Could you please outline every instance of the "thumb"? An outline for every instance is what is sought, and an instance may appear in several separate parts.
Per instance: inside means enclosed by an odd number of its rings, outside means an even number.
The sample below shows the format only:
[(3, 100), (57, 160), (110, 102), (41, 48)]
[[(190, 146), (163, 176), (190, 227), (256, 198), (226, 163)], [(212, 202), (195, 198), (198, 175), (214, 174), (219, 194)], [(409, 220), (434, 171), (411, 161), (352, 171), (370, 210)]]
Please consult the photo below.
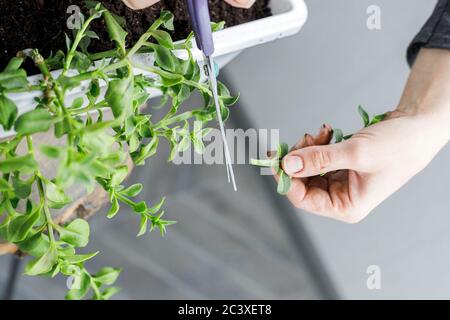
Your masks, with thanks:
[(347, 141), (340, 143), (331, 145), (319, 146), (314, 146), (296, 150), (291, 152), (284, 157), (282, 161), (282, 168), (289, 176), (298, 178), (314, 176), (337, 170), (348, 169), (355, 169), (357, 166), (358, 157), (356, 155), (356, 150), (352, 144)]

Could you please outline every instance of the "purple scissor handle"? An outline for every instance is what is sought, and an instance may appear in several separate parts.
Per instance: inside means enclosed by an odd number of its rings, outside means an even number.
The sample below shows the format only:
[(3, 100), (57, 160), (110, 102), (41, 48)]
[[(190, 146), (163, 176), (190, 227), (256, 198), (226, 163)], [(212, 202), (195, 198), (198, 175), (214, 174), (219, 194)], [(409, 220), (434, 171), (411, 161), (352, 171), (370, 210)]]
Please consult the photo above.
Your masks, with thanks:
[(192, 25), (196, 40), (198, 49), (202, 51), (207, 57), (212, 55), (214, 52), (214, 45), (211, 27), (211, 24), (209, 11), (208, 0), (187, 0), (188, 9), (191, 19)]
[(209, 11), (208, 0), (187, 0), (187, 3), (193, 29), (198, 49), (202, 51), (204, 55), (206, 76), (208, 77), (210, 86), (216, 109), (217, 117), (219, 123), (224, 149), (228, 179), (229, 182), (232, 182), (234, 190), (237, 190), (232, 163), (231, 157), (225, 131), (225, 129), (221, 113), (221, 109), (218, 95), (217, 82), (215, 71), (215, 65), (212, 56), (214, 52), (214, 44)]

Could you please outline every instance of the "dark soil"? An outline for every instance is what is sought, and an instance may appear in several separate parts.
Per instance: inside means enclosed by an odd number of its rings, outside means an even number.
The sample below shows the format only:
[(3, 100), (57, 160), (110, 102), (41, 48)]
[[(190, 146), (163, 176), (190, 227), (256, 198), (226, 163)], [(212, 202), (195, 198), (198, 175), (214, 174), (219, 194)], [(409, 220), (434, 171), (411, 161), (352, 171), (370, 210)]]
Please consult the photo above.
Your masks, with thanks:
[[(60, 49), (65, 49), (65, 33), (71, 35), (72, 31), (67, 29), (66, 22), (70, 15), (66, 9), (71, 5), (77, 5), (85, 12), (84, 0), (0, 0), (0, 71), (11, 57), (15, 56), (18, 51), (29, 48), (38, 48), (44, 56), (48, 56)], [(101, 2), (110, 10), (117, 15), (126, 18), (126, 28), (129, 34), (128, 41), (131, 45), (146, 31), (153, 21), (157, 19), (162, 9), (167, 9), (175, 14), (175, 31), (172, 35), (175, 41), (185, 38), (191, 29), (185, 0), (166, 0), (144, 10), (134, 11), (125, 6), (120, 0), (102, 0)], [(268, 4), (269, 0), (257, 0), (254, 6), (248, 10), (235, 8), (227, 4), (222, 0), (210, 0), (211, 17), (213, 21), (226, 21), (226, 26), (231, 26), (262, 18), (270, 15)], [(90, 52), (99, 52), (110, 49), (112, 45), (106, 33), (104, 23), (100, 20), (96, 20), (91, 28), (100, 35), (100, 40), (94, 40), (90, 47)]]

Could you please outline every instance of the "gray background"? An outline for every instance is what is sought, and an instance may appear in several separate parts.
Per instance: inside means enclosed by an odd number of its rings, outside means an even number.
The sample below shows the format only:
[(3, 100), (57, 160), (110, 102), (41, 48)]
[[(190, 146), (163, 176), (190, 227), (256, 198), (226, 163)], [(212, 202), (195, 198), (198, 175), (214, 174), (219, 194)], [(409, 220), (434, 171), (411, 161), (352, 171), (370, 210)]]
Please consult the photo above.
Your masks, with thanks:
[[(351, 132), (361, 126), (356, 110), (357, 104), (362, 104), (373, 114), (393, 109), (399, 99), (409, 71), (405, 58), (405, 51), (409, 42), (430, 14), (436, 2), (417, 0), (380, 0), (376, 1), (356, 0), (316, 0), (306, 1), (309, 8), (309, 18), (303, 30), (294, 37), (246, 51), (227, 68), (228, 79), (242, 94), (242, 105), (257, 128), (281, 128), (281, 140), (293, 143), (305, 132), (315, 132), (322, 123), (326, 122)], [(346, 298), (450, 298), (449, 206), (450, 202), (449, 191), (445, 183), (450, 177), (450, 171), (446, 169), (450, 160), (450, 150), (447, 146), (438, 156), (430, 166), (374, 211), (368, 218), (358, 225), (347, 225), (299, 212), (300, 217), (307, 227), (341, 295)], [(366, 289), (366, 268), (371, 264), (379, 265), (382, 272), (382, 290), (372, 291)], [(366, 8), (373, 3), (381, 7), (382, 31), (371, 31), (366, 28)]]
[[(112, 221), (107, 220), (103, 212), (93, 217), (91, 242), (87, 252), (101, 252), (88, 267), (93, 271), (105, 265), (121, 266), (124, 270), (117, 284), (123, 289), (116, 298), (129, 299), (173, 298), (190, 299), (220, 298), (253, 299), (312, 299), (336, 296), (323, 289), (329, 274), (340, 298), (376, 299), (381, 298), (450, 298), (450, 238), (449, 191), (445, 184), (450, 178), (450, 148), (445, 148), (430, 166), (374, 211), (366, 220), (356, 225), (347, 225), (291, 209), (286, 200), (275, 194), (275, 186), (270, 177), (261, 177), (255, 169), (248, 166), (236, 166), (240, 193), (235, 194), (225, 180), (222, 166), (174, 166), (166, 162), (167, 151), (161, 153), (146, 166), (135, 170), (129, 182), (144, 182), (146, 191), (141, 198), (155, 203), (163, 195), (167, 196), (167, 218), (179, 222), (170, 228), (165, 239), (154, 233), (137, 239), (138, 218), (125, 209)], [(301, 32), (293, 37), (248, 50), (227, 66), (222, 74), (227, 83), (242, 94), (240, 106), (253, 126), (259, 128), (281, 128), (281, 140), (293, 143), (306, 132), (314, 132), (325, 122), (352, 132), (361, 126), (355, 107), (362, 103), (371, 114), (380, 113), (396, 107), (409, 71), (405, 58), (406, 46), (430, 14), (436, 1), (410, 0), (309, 0), (307, 4), (309, 8), (309, 19)], [(62, 279), (20, 277), (14, 298), (35, 299), (61, 299), (66, 289)], [(369, 31), (366, 27), (366, 8), (374, 3), (382, 9), (382, 31)], [(374, 292), (366, 288), (366, 269), (370, 264), (381, 267), (382, 289)], [(9, 276), (10, 257), (0, 257), (0, 289), (4, 288)], [(288, 227), (295, 227), (302, 251), (294, 243)], [(235, 117), (228, 127), (238, 126), (241, 119)], [(295, 225), (297, 216), (305, 229)]]

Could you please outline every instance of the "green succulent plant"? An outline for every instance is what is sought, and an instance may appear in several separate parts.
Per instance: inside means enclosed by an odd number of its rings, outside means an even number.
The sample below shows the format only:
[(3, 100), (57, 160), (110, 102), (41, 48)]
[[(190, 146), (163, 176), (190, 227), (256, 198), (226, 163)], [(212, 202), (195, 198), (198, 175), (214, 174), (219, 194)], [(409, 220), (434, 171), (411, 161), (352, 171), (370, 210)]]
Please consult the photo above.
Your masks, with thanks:
[[(134, 200), (144, 187), (140, 184), (125, 186), (125, 180), (130, 170), (126, 160), (130, 157), (135, 165), (144, 165), (149, 158), (155, 155), (162, 140), (167, 140), (171, 148), (169, 160), (173, 160), (177, 152), (187, 150), (192, 143), (198, 153), (204, 150), (202, 138), (206, 130), (189, 130), (189, 120), (195, 120), (205, 125), (216, 117), (215, 109), (208, 84), (202, 82), (200, 68), (191, 52), (191, 35), (184, 42), (174, 43), (168, 31), (173, 30), (173, 14), (163, 10), (160, 16), (132, 47), (127, 47), (127, 34), (116, 17), (98, 2), (86, 1), (90, 14), (83, 18), (82, 26), (72, 37), (66, 36), (67, 48), (45, 58), (36, 50), (27, 50), (19, 53), (0, 73), (0, 124), (4, 130), (14, 129), (16, 134), (0, 143), (0, 239), (17, 245), (20, 251), (34, 258), (26, 264), (25, 273), (31, 276), (55, 276), (59, 274), (72, 278), (74, 284), (65, 297), (69, 299), (83, 299), (91, 293), (91, 299), (108, 299), (119, 290), (113, 286), (122, 269), (106, 267), (93, 274), (84, 265), (98, 253), (80, 254), (79, 249), (88, 245), (90, 233), (89, 223), (81, 218), (61, 225), (55, 218), (58, 212), (73, 202), (67, 191), (70, 186), (80, 186), (91, 192), (96, 184), (108, 192), (111, 205), (107, 218), (115, 217), (123, 205), (130, 207), (140, 220), (139, 236), (157, 228), (164, 236), (167, 227), (175, 222), (164, 219), (162, 208), (164, 199), (154, 204)], [(89, 43), (99, 36), (89, 28), (95, 19), (103, 19), (115, 49), (98, 53), (89, 53)], [(139, 108), (150, 99), (149, 89), (156, 89), (162, 92), (162, 102), (169, 105), (167, 113), (158, 122)], [(38, 93), (34, 103), (27, 112), (19, 115), (17, 106), (10, 94), (28, 92)], [(238, 100), (219, 82), (219, 99), (224, 120), (229, 116), (229, 107)], [(42, 78), (38, 84), (30, 83), (23, 65), (25, 59), (31, 59), (41, 72)], [(49, 144), (35, 145), (32, 138), (39, 133), (48, 133), (66, 141), (62, 146)], [(182, 105), (196, 90), (204, 97), (204, 106), (182, 112)], [(37, 156), (57, 160), (58, 168), (53, 176), (44, 176)], [(141, 53), (153, 53), (155, 60), (154, 65), (139, 64), (134, 56)], [(68, 93), (87, 87), (82, 96), (68, 103)], [(187, 51), (187, 59), (181, 59), (174, 54), (174, 50)], [(103, 114), (109, 109), (114, 117), (108, 120)], [(214, 31), (223, 27), (223, 23), (211, 25)], [(21, 151), (20, 145), (25, 145), (25, 151)], [(61, 68), (61, 73), (51, 72)]]

